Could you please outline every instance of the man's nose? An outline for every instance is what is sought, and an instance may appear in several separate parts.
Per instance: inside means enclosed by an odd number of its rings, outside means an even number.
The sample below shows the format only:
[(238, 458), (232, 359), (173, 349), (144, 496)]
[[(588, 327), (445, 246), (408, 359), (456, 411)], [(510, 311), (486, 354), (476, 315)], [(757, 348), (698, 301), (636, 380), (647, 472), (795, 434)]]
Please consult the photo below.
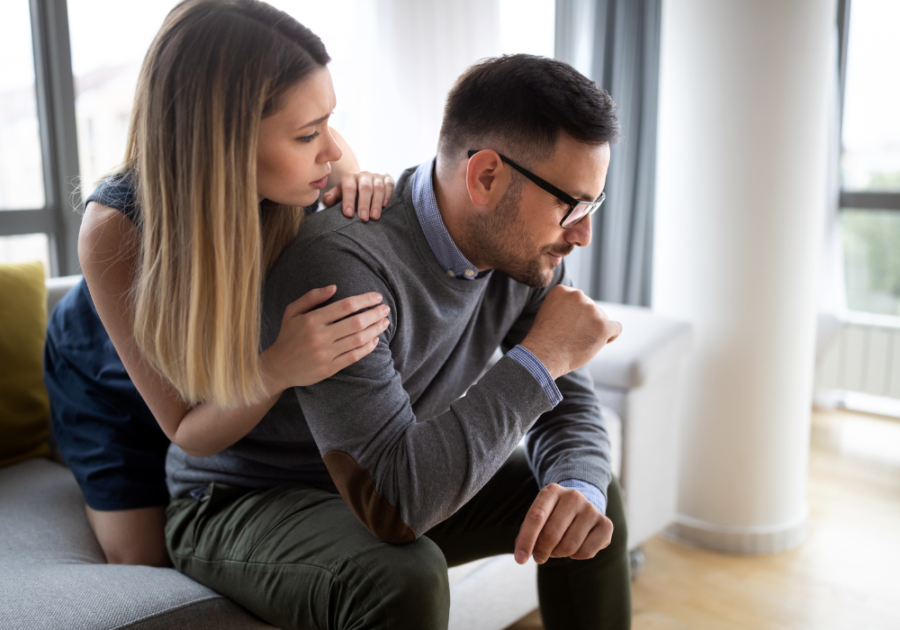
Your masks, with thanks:
[(585, 247), (589, 245), (592, 237), (591, 216), (587, 216), (576, 224), (568, 229), (564, 231), (565, 240), (569, 243), (579, 247)]

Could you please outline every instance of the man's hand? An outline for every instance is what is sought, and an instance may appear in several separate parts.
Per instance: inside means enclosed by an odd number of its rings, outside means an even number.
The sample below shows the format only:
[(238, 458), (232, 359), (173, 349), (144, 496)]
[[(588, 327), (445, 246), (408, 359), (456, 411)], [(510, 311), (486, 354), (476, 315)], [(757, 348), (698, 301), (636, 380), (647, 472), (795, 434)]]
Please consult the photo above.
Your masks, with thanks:
[(559, 284), (549, 291), (540, 308), (530, 331), (521, 344), (542, 362), (554, 380), (584, 365), (606, 345), (616, 339), (622, 332), (621, 323), (610, 319), (592, 300), (579, 290)]
[(587, 500), (581, 492), (575, 489), (566, 489), (554, 483), (544, 487), (539, 493), (525, 517), (515, 544), (515, 561), (523, 565), (532, 554), (538, 565), (546, 562), (548, 558), (569, 557), (579, 560), (592, 558), (610, 544), (613, 531), (613, 523)]

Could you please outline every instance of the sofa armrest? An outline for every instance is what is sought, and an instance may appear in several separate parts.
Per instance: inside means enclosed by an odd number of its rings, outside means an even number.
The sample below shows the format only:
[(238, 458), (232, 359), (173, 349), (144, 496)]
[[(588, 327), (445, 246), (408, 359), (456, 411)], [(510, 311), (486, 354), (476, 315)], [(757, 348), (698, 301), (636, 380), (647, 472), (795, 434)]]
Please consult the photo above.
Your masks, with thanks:
[(619, 321), (623, 327), (623, 334), (611, 344), (603, 348), (588, 364), (588, 369), (596, 385), (623, 390), (635, 389), (654, 379), (656, 375), (664, 373), (687, 353), (692, 341), (692, 326), (688, 321), (659, 315), (647, 308), (597, 302), (610, 318)]

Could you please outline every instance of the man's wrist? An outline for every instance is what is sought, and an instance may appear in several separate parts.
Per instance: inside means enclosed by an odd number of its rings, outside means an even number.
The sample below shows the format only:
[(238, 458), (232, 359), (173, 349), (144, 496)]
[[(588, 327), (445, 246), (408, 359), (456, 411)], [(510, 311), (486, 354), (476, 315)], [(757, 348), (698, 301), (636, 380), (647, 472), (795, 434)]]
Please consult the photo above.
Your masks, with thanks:
[(517, 345), (508, 352), (506, 355), (527, 369), (526, 370), (536, 379), (547, 396), (552, 406), (555, 407), (562, 401), (563, 397), (552, 376), (540, 360), (530, 351), (522, 345)]
[(587, 482), (576, 479), (567, 479), (558, 483), (561, 487), (578, 490), (587, 500), (605, 516), (607, 504), (606, 496), (595, 486)]
[(520, 345), (527, 350), (538, 359), (549, 373), (554, 381), (566, 373), (562, 366), (557, 353), (543, 350), (540, 346), (526, 339)]

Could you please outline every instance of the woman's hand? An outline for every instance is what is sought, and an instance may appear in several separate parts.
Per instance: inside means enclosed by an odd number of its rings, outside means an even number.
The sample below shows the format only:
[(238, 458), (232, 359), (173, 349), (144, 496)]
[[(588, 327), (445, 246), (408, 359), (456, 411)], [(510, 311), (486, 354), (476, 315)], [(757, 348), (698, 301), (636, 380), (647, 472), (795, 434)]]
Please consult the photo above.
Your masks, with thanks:
[(368, 293), (346, 298), (317, 310), (313, 309), (333, 296), (337, 286), (331, 286), (313, 290), (289, 305), (285, 310), (279, 335), (275, 343), (261, 355), (262, 369), (268, 384), (268, 393), (274, 396), (291, 387), (312, 385), (326, 379), (372, 352), (378, 343), (378, 336), (388, 328), (389, 307), (380, 304), (383, 299), (379, 293)]
[(348, 217), (352, 217), (354, 213), (353, 203), (357, 200), (358, 192), (357, 212), (361, 220), (365, 222), (371, 217), (374, 221), (380, 218), (382, 208), (389, 203), (394, 189), (394, 182), (390, 175), (375, 174), (367, 171), (347, 173), (341, 177), (340, 183), (324, 194), (322, 199), (325, 206), (330, 208), (343, 198), (343, 213)]

